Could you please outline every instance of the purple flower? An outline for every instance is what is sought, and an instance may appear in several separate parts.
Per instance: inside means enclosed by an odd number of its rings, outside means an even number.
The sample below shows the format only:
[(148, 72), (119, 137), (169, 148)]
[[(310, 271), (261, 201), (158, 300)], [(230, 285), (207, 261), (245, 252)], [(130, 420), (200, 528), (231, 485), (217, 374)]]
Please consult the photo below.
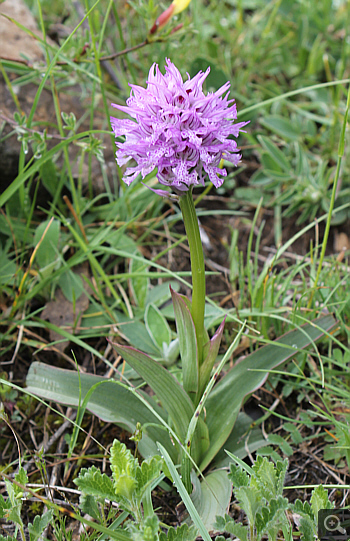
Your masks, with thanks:
[(127, 167), (123, 179), (129, 185), (140, 173), (143, 178), (157, 166), (157, 177), (160, 183), (174, 188), (176, 192), (187, 191), (191, 185), (204, 184), (205, 172), (213, 184), (219, 188), (228, 172), (218, 167), (222, 156), (236, 166), (241, 159), (236, 141), (228, 136), (238, 137), (239, 133), (248, 122), (234, 123), (237, 118), (236, 105), (228, 98), (230, 83), (228, 82), (215, 92), (205, 95), (202, 90), (203, 83), (209, 73), (210, 67), (205, 73), (201, 71), (191, 79), (184, 82), (180, 73), (168, 58), (164, 76), (155, 63), (150, 69), (146, 89), (135, 85), (130, 85), (132, 89), (126, 106), (112, 105), (118, 109), (129, 114), (134, 120), (111, 118), (111, 124), (116, 137), (125, 136), (125, 142), (117, 142), (117, 162), (120, 167), (133, 159), (137, 164)]

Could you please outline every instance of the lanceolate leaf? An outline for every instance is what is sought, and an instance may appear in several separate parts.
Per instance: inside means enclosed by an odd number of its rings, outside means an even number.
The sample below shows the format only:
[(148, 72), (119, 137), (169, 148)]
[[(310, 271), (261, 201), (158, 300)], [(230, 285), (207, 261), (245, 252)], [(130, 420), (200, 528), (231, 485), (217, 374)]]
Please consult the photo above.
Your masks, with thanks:
[[(35, 361), (30, 367), (26, 381), (29, 392), (48, 400), (77, 407), (79, 406), (79, 389), (81, 389), (81, 403), (93, 386), (102, 382), (93, 393), (87, 405), (88, 410), (106, 422), (113, 422), (132, 433), (136, 428), (136, 423), (139, 422), (147, 427), (143, 431), (143, 436), (139, 444), (138, 448), (142, 456), (147, 457), (157, 453), (156, 441), (161, 441), (171, 455), (176, 460), (176, 451), (165, 429), (159, 426), (160, 422), (154, 414), (142, 403), (138, 397), (123, 386), (119, 385), (118, 382), (98, 376), (81, 373), (80, 380), (77, 372), (52, 367)], [(145, 393), (138, 391), (152, 407), (154, 411), (164, 419), (167, 419), (167, 414), (156, 404), (154, 400)]]
[(179, 340), (180, 352), (180, 356), (182, 361), (183, 383), (184, 389), (194, 402), (198, 391), (198, 371), (197, 342), (196, 337), (195, 328), (190, 310), (181, 295), (177, 294), (175, 291), (171, 290), (173, 302), (177, 332)]
[(223, 516), (228, 510), (232, 493), (232, 485), (225, 470), (217, 470), (207, 475), (200, 483), (198, 478), (193, 475), (192, 479), (194, 482), (194, 489), (191, 495), (191, 498), (207, 530), (213, 530), (216, 516)]
[(205, 358), (203, 363), (200, 368), (199, 383), (200, 381), (200, 389), (199, 396), (201, 396), (209, 380), (212, 369), (217, 358), (218, 353), (221, 341), (225, 323), (225, 318), (222, 322), (214, 335), (210, 341), (208, 352)]
[(306, 347), (323, 335), (323, 331), (329, 331), (335, 324), (334, 317), (328, 315), (307, 324), (286, 334), (271, 344), (264, 346), (248, 356), (228, 372), (226, 376), (215, 386), (206, 403), (207, 422), (211, 444), (200, 466), (201, 471), (208, 466), (228, 438), (234, 426), (240, 408), (245, 397), (252, 393), (266, 381), (269, 372), (294, 356), (297, 351)]
[(135, 349), (128, 346), (122, 346), (118, 344), (112, 343), (114, 348), (139, 375), (143, 378), (154, 391), (161, 402), (163, 407), (168, 413), (174, 425), (176, 433), (183, 443), (185, 438), (189, 422), (194, 412), (194, 407), (189, 397), (181, 386), (167, 370), (147, 355)]

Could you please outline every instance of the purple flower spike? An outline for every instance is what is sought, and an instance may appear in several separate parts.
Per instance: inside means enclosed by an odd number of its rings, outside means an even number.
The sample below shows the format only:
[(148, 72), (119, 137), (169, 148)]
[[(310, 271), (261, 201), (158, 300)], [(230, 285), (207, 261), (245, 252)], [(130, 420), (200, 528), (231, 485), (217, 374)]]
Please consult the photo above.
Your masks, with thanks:
[(210, 72), (210, 67), (205, 73), (201, 71), (191, 79), (184, 82), (179, 71), (168, 58), (164, 76), (155, 63), (150, 69), (146, 89), (135, 85), (130, 85), (132, 89), (126, 106), (112, 105), (118, 109), (129, 114), (134, 120), (111, 118), (111, 124), (116, 137), (125, 136), (125, 142), (121, 143), (117, 141), (117, 162), (120, 167), (133, 159), (137, 164), (127, 167), (123, 179), (129, 185), (140, 173), (143, 179), (157, 166), (157, 178), (161, 184), (172, 187), (178, 195), (186, 191), (193, 185), (204, 185), (205, 172), (216, 188), (220, 187), (227, 173), (225, 169), (219, 169), (220, 161), (223, 157), (235, 165), (241, 160), (236, 141), (228, 136), (238, 137), (239, 133), (248, 122), (234, 123), (237, 118), (236, 105), (228, 98), (230, 83), (228, 82), (214, 93), (203, 94), (202, 84)]

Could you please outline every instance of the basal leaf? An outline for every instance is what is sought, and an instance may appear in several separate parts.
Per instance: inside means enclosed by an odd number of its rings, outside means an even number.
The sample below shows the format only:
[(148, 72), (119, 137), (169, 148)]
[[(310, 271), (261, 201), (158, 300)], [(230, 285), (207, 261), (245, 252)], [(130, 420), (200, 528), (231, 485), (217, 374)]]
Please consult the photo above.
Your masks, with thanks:
[[(143, 431), (143, 436), (139, 444), (138, 448), (143, 457), (151, 456), (157, 453), (156, 441), (160, 441), (165, 446), (172, 457), (176, 458), (176, 451), (166, 431), (159, 426), (159, 420), (140, 400), (137, 396), (115, 381), (98, 376), (81, 373), (80, 375), (71, 370), (65, 370), (49, 366), (42, 363), (34, 362), (30, 367), (27, 378), (27, 390), (33, 394), (54, 402), (79, 407), (79, 386), (81, 390), (81, 402), (94, 385), (99, 384), (88, 401), (87, 409), (106, 422), (113, 422), (132, 433), (135, 431), (137, 422), (146, 427)], [(165, 420), (168, 415), (156, 403), (151, 397), (142, 391), (138, 391), (139, 395), (150, 404), (154, 412)]]
[(177, 434), (183, 442), (186, 435), (188, 425), (194, 412), (194, 408), (190, 399), (181, 386), (169, 372), (150, 357), (142, 352), (130, 347), (112, 343), (114, 348), (126, 361), (131, 366), (135, 369), (138, 373), (151, 387), (161, 402), (163, 407), (168, 413), (174, 425)]
[(209, 473), (200, 483), (198, 478), (193, 475), (194, 485), (194, 489), (191, 495), (192, 500), (207, 530), (210, 531), (214, 529), (215, 520), (217, 515), (224, 515), (228, 510), (232, 493), (232, 486), (225, 470), (217, 470), (211, 473)]
[(300, 328), (289, 332), (271, 344), (262, 347), (248, 356), (229, 371), (216, 385), (208, 398), (206, 405), (206, 421), (208, 426), (211, 445), (199, 468), (203, 470), (212, 460), (228, 438), (234, 426), (240, 408), (245, 397), (251, 394), (265, 382), (270, 371), (294, 356), (297, 351), (306, 347), (323, 335), (324, 331), (328, 331), (335, 326), (335, 320), (331, 315), (327, 315), (304, 325)]

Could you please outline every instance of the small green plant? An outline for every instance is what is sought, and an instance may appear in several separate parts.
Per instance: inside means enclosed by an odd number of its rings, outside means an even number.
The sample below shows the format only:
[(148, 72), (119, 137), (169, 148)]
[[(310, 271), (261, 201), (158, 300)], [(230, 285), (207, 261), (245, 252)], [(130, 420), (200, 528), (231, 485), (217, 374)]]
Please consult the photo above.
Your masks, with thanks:
[(228, 476), (233, 485), (233, 493), (240, 507), (245, 513), (247, 524), (237, 522), (227, 514), (223, 516), (218, 516), (215, 525), (216, 531), (225, 532), (233, 535), (242, 541), (260, 541), (264, 535), (271, 541), (275, 541), (282, 530), (285, 541), (292, 539), (292, 529), (287, 512), (293, 513), (294, 520), (303, 541), (312, 541), (317, 537), (318, 527), (318, 514), (320, 510), (332, 509), (334, 505), (329, 499), (327, 490), (321, 485), (314, 488), (311, 494), (310, 502), (302, 502), (298, 499), (293, 503), (289, 502), (287, 498), (283, 496), (285, 478), (288, 466), (287, 460), (273, 462), (264, 457), (258, 456), (256, 461), (252, 467), (235, 458), (233, 454), (227, 453), (236, 462), (230, 464), (230, 472)]
[(251, 468), (245, 465), (245, 470), (241, 465), (231, 464), (229, 478), (233, 485), (233, 492), (249, 523), (245, 525), (235, 522), (230, 516), (218, 517), (214, 528), (220, 531), (225, 531), (233, 535), (242, 541), (260, 541), (263, 536), (267, 535), (270, 541), (275, 541), (280, 529), (288, 526), (288, 521), (285, 513), (288, 508), (288, 500), (282, 496), (288, 464), (287, 460), (279, 461), (275, 464), (264, 457), (258, 456), (256, 461)]
[[(14, 479), (18, 484), (13, 483), (7, 479), (5, 479), (5, 485), (8, 496), (6, 499), (0, 494), (0, 518), (4, 519), (7, 523), (12, 523), (15, 527), (15, 535), (12, 537), (6, 537), (0, 536), (0, 541), (13, 541), (18, 539), (17, 534), (19, 534), (22, 541), (26, 541), (25, 528), (22, 518), (22, 510), (24, 493), (22, 487), (28, 483), (28, 478), (24, 469), (20, 467), (18, 472), (15, 474)], [(30, 541), (37, 541), (45, 529), (51, 521), (53, 516), (52, 510), (48, 510), (41, 515), (36, 515), (32, 523), (29, 523), (27, 527), (28, 529)]]
[(126, 446), (115, 439), (110, 451), (110, 464), (112, 472), (111, 478), (93, 466), (87, 469), (83, 468), (75, 482), (81, 492), (80, 501), (81, 511), (90, 515), (98, 522), (106, 526), (113, 518), (113, 508), (110, 509), (109, 516), (105, 516), (105, 500), (116, 503), (119, 509), (125, 512), (117, 518), (119, 524), (123, 521), (123, 531), (127, 532), (133, 541), (142, 541), (146, 539), (152, 541), (194, 541), (197, 534), (196, 528), (185, 524), (177, 529), (169, 528), (167, 534), (161, 532), (160, 523), (153, 509), (151, 492), (164, 476), (160, 472), (164, 468), (163, 459), (157, 455), (143, 461), (141, 466)]

